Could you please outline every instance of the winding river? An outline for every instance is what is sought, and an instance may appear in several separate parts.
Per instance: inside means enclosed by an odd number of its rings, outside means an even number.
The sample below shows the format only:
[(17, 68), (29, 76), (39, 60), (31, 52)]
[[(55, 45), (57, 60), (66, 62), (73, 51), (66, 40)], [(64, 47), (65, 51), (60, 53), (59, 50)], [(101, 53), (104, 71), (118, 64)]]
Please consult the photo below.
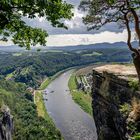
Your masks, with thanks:
[(53, 119), (57, 128), (60, 129), (61, 132), (65, 140), (97, 140), (96, 130), (94, 121), (92, 117), (86, 113), (72, 100), (72, 95), (71, 97), (70, 92), (68, 86), (68, 81), (73, 71), (73, 69), (62, 74), (51, 83), (46, 89), (48, 93), (47, 95), (44, 95), (44, 99), (45, 98), (49, 99), (45, 101), (45, 103), (47, 110), (49, 114)]

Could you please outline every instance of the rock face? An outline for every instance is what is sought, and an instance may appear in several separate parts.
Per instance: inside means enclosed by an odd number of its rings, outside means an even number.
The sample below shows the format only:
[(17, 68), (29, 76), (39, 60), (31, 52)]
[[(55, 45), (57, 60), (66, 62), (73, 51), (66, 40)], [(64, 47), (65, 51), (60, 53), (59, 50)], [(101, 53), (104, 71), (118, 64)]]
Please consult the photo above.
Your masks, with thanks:
[(119, 109), (122, 104), (127, 103), (131, 104), (132, 98), (135, 97), (140, 99), (140, 94), (137, 92), (135, 92), (130, 88), (129, 87), (128, 81), (113, 74), (106, 72), (99, 72), (95, 70), (93, 70), (93, 87), (92, 91), (93, 101), (93, 114), (95, 121), (95, 122), (97, 129), (98, 136), (98, 140), (126, 140), (128, 139), (127, 134), (128, 136), (127, 123), (126, 124), (127, 117), (124, 117), (122, 113), (121, 113)]
[(4, 105), (3, 107), (2, 105), (1, 112), (2, 114), (0, 118), (0, 140), (12, 140), (12, 135), (14, 126), (13, 128), (13, 117), (10, 113), (10, 111), (8, 107)]

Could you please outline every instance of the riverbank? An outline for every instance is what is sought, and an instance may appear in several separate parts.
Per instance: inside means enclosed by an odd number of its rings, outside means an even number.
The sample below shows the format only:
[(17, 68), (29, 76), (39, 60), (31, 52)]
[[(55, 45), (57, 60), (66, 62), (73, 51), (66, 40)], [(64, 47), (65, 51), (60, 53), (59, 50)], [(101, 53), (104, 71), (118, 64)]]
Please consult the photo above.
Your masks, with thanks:
[(86, 112), (91, 115), (92, 115), (92, 96), (91, 98), (90, 93), (85, 93), (84, 91), (80, 90), (77, 89), (76, 78), (75, 72), (74, 74), (73, 72), (69, 80), (68, 84), (73, 100), (79, 105), (80, 105), (81, 108)]
[(65, 72), (62, 74), (57, 78), (50, 83), (46, 89), (47, 93), (47, 96), (45, 93), (45, 99), (47, 98), (47, 100), (45, 100), (44, 99), (45, 105), (49, 114), (54, 121), (57, 128), (59, 128), (59, 129), (66, 140), (77, 140), (79, 139), (84, 140), (88, 139), (89, 140), (96, 140), (96, 130), (94, 121), (92, 116), (91, 116), (80, 108), (80, 106), (73, 101), (75, 100), (73, 100), (69, 90), (68, 83), (70, 77), (74, 70), (70, 70), (70, 71)]
[(43, 90), (54, 80), (63, 73), (69, 70), (74, 69), (76, 70), (77, 69), (83, 68), (89, 66), (87, 67), (91, 66), (96, 65), (94, 66), (98, 65), (102, 65), (105, 63), (90, 63), (92, 64), (78, 66), (70, 67), (65, 69), (58, 72), (54, 75), (46, 78), (42, 83), (39, 88), (39, 90)]
[(140, 138), (140, 121), (139, 123), (140, 117), (140, 94), (138, 78), (136, 70), (133, 64), (107, 64), (106, 65), (97, 67), (93, 69), (93, 81), (92, 85), (93, 89), (92, 91), (93, 99), (93, 105), (94, 111), (93, 109), (94, 117), (98, 134), (98, 139), (107, 139), (105, 138), (112, 140), (129, 140), (127, 139), (135, 140), (139, 140)]
[(70, 70), (71, 69), (73, 68), (67, 68), (69, 69), (65, 69), (63, 70), (58, 72), (54, 75), (45, 79), (42, 83), (39, 88), (39, 90), (45, 90), (43, 89), (47, 88), (48, 85), (59, 76), (66, 71)]
[[(79, 66), (81, 67), (73, 67), (60, 71), (54, 75), (45, 79), (43, 83), (40, 85), (39, 89), (35, 91), (35, 102), (37, 107), (38, 115), (39, 117), (43, 117), (48, 123), (48, 127), (49, 125), (51, 129), (52, 128), (53, 133), (57, 136), (57, 135), (60, 136), (59, 139), (63, 139), (61, 134), (59, 130), (56, 127), (52, 119), (49, 115), (45, 106), (44, 100), (42, 92), (44, 90), (48, 87), (49, 84), (62, 74), (71, 69), (78, 69), (84, 66)], [(92, 114), (91, 101), (92, 103), (91, 96), (89, 94), (85, 94), (85, 93), (81, 91), (80, 93), (77, 89), (77, 91), (73, 91), (72, 96), (74, 101), (79, 104), (84, 111), (91, 115), (92, 115)], [(76, 85), (76, 83), (72, 81), (70, 77), (71, 84), (69, 85)], [(71, 89), (75, 88), (73, 87), (75, 86), (70, 86)]]
[(57, 137), (54, 139), (60, 140), (64, 140), (61, 134), (61, 133), (56, 127), (53, 120), (49, 115), (45, 106), (43, 94), (43, 89), (44, 91), (46, 87), (47, 88), (48, 85), (60, 75), (66, 71), (70, 69), (66, 69), (61, 71), (60, 71), (54, 75), (45, 79), (40, 86), (39, 89), (34, 92), (34, 103), (35, 103), (37, 108), (38, 116), (44, 118), (48, 124), (47, 129), (51, 129), (52, 135), (51, 133), (52, 137), (54, 135)]
[(36, 91), (35, 96), (34, 94), (35, 98), (35, 102), (37, 109), (38, 116), (43, 118), (46, 122), (47, 123), (46, 130), (47, 132), (51, 132), (52, 133), (48, 133), (48, 138), (49, 136), (50, 140), (52, 139), (57, 140), (64, 140), (60, 132), (56, 127), (52, 119), (47, 112), (44, 102), (44, 100), (43, 96), (42, 91), (38, 91), (40, 90)]
[[(87, 113), (91, 115), (92, 115), (92, 99), (89, 93), (86, 93), (82, 91), (79, 91), (77, 88), (76, 81), (74, 80), (75, 78), (75, 74), (73, 73), (70, 78), (68, 84), (73, 100)], [(43, 83), (41, 85), (39, 89), (39, 90), (43, 90), (54, 80), (63, 73), (71, 69), (75, 69), (75, 70), (83, 67), (85, 66), (75, 66), (77, 67), (73, 67), (66, 69), (65, 69), (61, 71), (60, 71), (54, 75), (45, 79)]]

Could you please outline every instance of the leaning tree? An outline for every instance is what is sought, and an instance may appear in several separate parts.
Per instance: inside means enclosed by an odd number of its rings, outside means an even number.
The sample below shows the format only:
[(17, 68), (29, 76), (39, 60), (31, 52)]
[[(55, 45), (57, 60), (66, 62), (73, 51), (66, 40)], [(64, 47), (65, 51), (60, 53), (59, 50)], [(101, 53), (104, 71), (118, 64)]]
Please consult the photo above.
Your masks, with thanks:
[[(128, 33), (127, 44), (129, 48), (132, 53), (133, 61), (136, 68), (138, 74), (139, 80), (140, 82), (140, 0), (82, 0), (80, 4), (80, 9), (84, 10), (87, 14), (83, 19), (83, 22), (88, 26), (88, 30), (97, 29), (97, 30), (101, 28), (103, 26), (109, 23), (116, 22), (120, 24), (121, 26), (126, 28)], [(133, 46), (131, 42), (132, 40), (132, 30), (134, 30), (138, 41), (138, 46), (137, 48)]]
[(38, 44), (43, 45), (47, 44), (46, 43), (46, 38), (48, 35), (46, 31), (38, 28), (34, 28), (26, 24), (26, 23), (23, 19), (23, 17), (29, 18), (31, 19), (39, 17), (39, 18), (43, 17), (53, 25), (51, 26), (57, 27), (61, 27), (68, 28), (63, 24), (64, 19), (70, 19), (73, 15), (71, 11), (72, 7), (72, 5), (68, 4), (62, 0), (0, 0), (0, 40), (4, 41), (8, 41), (8, 39), (10, 39), (16, 44), (22, 47), (26, 47), (29, 50), (31, 45), (34, 46)]

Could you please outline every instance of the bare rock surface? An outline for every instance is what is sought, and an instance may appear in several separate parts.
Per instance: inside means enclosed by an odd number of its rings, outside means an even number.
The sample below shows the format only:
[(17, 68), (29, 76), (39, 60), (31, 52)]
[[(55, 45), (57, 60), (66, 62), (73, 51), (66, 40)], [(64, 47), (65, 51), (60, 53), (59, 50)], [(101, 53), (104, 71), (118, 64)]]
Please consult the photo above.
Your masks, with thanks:
[(0, 140), (12, 140), (12, 135), (14, 126), (13, 125), (13, 117), (10, 113), (10, 108), (9, 110), (8, 106), (3, 105), (1, 108), (1, 112), (0, 123)]

